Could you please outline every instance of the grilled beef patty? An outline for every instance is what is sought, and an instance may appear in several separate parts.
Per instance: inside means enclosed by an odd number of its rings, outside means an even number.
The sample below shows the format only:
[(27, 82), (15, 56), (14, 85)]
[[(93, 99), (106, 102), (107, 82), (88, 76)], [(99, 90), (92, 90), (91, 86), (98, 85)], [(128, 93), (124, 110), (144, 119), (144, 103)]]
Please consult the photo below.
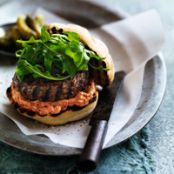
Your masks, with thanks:
[(71, 79), (69, 79), (61, 81), (52, 81), (44, 79), (36, 79), (31, 76), (26, 76), (24, 80), (23, 81), (19, 81), (16, 76), (14, 76), (13, 81), (17, 87), (23, 97), (29, 100), (51, 101), (56, 101), (58, 100), (71, 98), (75, 96), (80, 91), (84, 91), (88, 85), (89, 83), (89, 76), (88, 72), (79, 72)]

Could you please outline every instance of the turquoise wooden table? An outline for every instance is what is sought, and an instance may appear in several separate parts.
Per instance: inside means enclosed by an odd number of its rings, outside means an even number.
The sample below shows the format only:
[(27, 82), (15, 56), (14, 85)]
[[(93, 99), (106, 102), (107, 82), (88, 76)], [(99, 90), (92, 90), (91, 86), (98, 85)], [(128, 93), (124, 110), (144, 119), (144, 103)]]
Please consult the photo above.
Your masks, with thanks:
[[(99, 165), (97, 169), (90, 173), (95, 174), (154, 174), (170, 174), (174, 173), (174, 108), (174, 92), (173, 88), (174, 80), (174, 48), (173, 50), (174, 42), (174, 0), (148, 0), (144, 1), (134, 0), (125, 1), (119, 0), (107, 0), (109, 1), (100, 0), (100, 2), (113, 9), (118, 7), (131, 14), (135, 14), (142, 11), (153, 8), (157, 9), (161, 16), (166, 36), (166, 41), (163, 50), (164, 55), (167, 66), (168, 78), (166, 92), (162, 103), (156, 115), (146, 127), (130, 139), (123, 143), (103, 151)], [(74, 167), (78, 156), (58, 157), (49, 157), (32, 154), (14, 148), (0, 142), (0, 174), (43, 174), (52, 174), (81, 173)], [(1, 0), (0, 5), (5, 3), (7, 1)]]

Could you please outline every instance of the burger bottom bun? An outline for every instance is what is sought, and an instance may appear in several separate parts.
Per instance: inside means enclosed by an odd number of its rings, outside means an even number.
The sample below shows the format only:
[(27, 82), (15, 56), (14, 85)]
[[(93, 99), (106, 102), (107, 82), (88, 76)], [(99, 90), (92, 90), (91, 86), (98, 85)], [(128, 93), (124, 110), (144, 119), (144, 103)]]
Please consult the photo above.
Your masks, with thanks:
[(98, 92), (96, 92), (96, 97), (95, 101), (94, 101), (81, 109), (77, 110), (67, 110), (56, 116), (55, 115), (53, 116), (49, 115), (45, 116), (41, 116), (37, 114), (31, 116), (26, 112), (22, 111), (21, 113), (20, 108), (17, 108), (17, 110), (20, 114), (24, 116), (38, 121), (39, 122), (49, 125), (62, 125), (71, 122), (79, 120), (84, 118), (88, 116), (95, 108), (97, 104), (98, 98)]

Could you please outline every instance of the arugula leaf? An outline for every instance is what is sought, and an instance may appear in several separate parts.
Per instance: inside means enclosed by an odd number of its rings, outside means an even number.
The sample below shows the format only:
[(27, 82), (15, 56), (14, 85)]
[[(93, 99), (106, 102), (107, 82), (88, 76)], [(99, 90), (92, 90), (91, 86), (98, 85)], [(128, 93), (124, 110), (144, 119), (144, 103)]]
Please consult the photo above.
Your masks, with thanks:
[[(64, 80), (70, 77), (70, 75), (64, 76), (59, 75), (55, 76), (53, 76), (49, 73), (51, 72), (46, 71), (44, 74), (39, 67), (37, 65), (33, 66), (30, 64), (25, 60), (21, 60), (20, 59), (19, 64), (23, 66), (23, 68), (24, 72), (28, 72), (23, 75), (30, 74), (30, 73), (35, 75), (33, 76), (35, 77), (39, 77), (44, 78), (50, 80)], [(21, 70), (20, 68), (17, 68), (17, 76), (20, 76)]]
[(63, 60), (64, 64), (63, 65), (64, 70), (67, 72), (69, 72), (67, 73), (71, 75), (72, 78), (76, 73), (77, 71), (77, 68), (74, 63), (73, 60), (68, 58), (69, 57), (64, 57)]
[(65, 32), (66, 35), (67, 33), (68, 39), (70, 42), (73, 41), (80, 42), (80, 38), (78, 34), (74, 32)]
[(51, 58), (52, 55), (49, 55), (48, 51), (46, 54), (45, 52), (44, 59), (44, 65), (45, 69), (46, 69), (50, 72), (51, 72), (53, 60), (52, 56)]
[(89, 66), (97, 70), (108, 70), (102, 67), (95, 67), (88, 62), (92, 59), (96, 59), (98, 61), (104, 60), (94, 52), (86, 48), (85, 48), (84, 44), (80, 41), (80, 38), (78, 34), (74, 32), (66, 32), (59, 34), (49, 34), (46, 29), (46, 27), (42, 27), (41, 31), (41, 35), (40, 39), (36, 39), (32, 37), (28, 40), (18, 40), (17, 42), (21, 44), (22, 48), (17, 51), (16, 55), (19, 59), (17, 63), (16, 74), (19, 80), (23, 80), (24, 77), (29, 74), (36, 78), (44, 78), (50, 80), (64, 80), (68, 78), (72, 78), (78, 71), (88, 71)]
[(50, 34), (46, 31), (46, 27), (44, 25), (41, 29), (41, 40), (44, 42), (46, 42), (50, 40)]

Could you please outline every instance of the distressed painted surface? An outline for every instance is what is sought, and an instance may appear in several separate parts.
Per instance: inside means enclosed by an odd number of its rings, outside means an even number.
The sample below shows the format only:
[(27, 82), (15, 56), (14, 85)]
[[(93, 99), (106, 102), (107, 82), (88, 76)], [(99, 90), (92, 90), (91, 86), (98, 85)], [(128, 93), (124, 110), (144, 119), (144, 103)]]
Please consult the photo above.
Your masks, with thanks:
[[(130, 174), (149, 174), (153, 173), (158, 174), (170, 174), (174, 173), (174, 125), (174, 92), (173, 88), (174, 80), (174, 68), (173, 70), (174, 62), (174, 48), (173, 50), (174, 42), (174, 0), (145, 0), (131, 0), (127, 1), (119, 0), (110, 0), (106, 1), (102, 0), (103, 2), (108, 4), (108, 6), (112, 6), (112, 8), (119, 7), (128, 12), (133, 14), (152, 8), (156, 8), (159, 12), (162, 18), (166, 35), (166, 42), (163, 48), (164, 56), (166, 60), (168, 73), (168, 79), (166, 93), (164, 99), (160, 108), (153, 120), (138, 134), (129, 140), (119, 146), (108, 149), (103, 152), (99, 166), (95, 171), (90, 173), (99, 174), (123, 174), (121, 173)], [(43, 173), (50, 174), (58, 173), (62, 174), (67, 173), (79, 173), (74, 167), (77, 157), (47, 157), (31, 154), (15, 149), (0, 142), (0, 174), (13, 173), (18, 174)]]
[[(99, 173), (103, 174), (103, 173), (107, 174), (126, 173), (140, 174), (149, 173), (153, 173), (154, 169), (154, 164), (153, 157), (151, 153), (148, 134), (149, 134), (149, 128), (144, 128), (140, 133), (124, 143), (116, 147), (116, 146), (108, 149), (103, 152), (99, 166), (95, 171), (90, 173), (98, 174)], [(78, 158), (77, 156), (69, 157), (48, 157), (36, 155), (24, 152), (13, 148), (1, 143), (0, 154), (1, 154), (0, 161), (0, 173), (17, 173), (15, 174), (22, 173), (20, 174), (26, 173), (28, 174), (33, 173), (39, 174), (42, 173), (50, 174), (55, 173), (63, 174), (68, 173), (80, 173), (75, 167), (75, 163)]]

